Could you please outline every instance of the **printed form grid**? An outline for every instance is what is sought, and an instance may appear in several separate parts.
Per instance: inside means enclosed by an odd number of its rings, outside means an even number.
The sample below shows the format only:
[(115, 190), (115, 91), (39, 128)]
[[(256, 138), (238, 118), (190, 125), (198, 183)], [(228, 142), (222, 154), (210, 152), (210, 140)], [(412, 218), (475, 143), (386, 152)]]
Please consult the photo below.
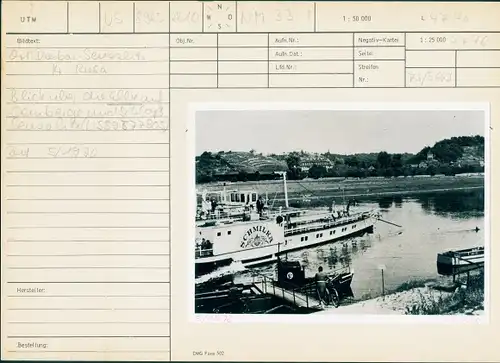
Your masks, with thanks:
[(361, 28), (344, 16), (345, 29), (326, 17), (331, 3), (195, 2), (4, 2), (5, 24), (5, 77), (3, 127), (3, 219), (4, 283), (5, 352), (12, 358), (127, 360), (170, 360), (170, 298), (170, 95), (174, 89), (323, 88), (500, 87), (500, 33), (497, 24), (482, 18), (481, 25), (466, 23), (467, 13), (455, 13), (447, 31), (432, 31), (437, 17), (419, 14), (420, 31), (406, 31), (404, 21)]

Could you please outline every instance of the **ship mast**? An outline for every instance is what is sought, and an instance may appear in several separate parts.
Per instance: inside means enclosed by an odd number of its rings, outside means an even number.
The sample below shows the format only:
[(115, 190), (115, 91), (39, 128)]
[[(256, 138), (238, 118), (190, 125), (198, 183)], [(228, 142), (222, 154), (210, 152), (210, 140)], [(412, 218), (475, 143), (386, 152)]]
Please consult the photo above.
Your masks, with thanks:
[(285, 206), (288, 210), (289, 207), (288, 196), (287, 188), (286, 177), (286, 172), (282, 172), (284, 185), (284, 190), (285, 202)]
[(346, 185), (342, 184), (342, 193), (343, 201), (344, 209), (346, 208), (346, 204), (345, 191), (345, 186)]

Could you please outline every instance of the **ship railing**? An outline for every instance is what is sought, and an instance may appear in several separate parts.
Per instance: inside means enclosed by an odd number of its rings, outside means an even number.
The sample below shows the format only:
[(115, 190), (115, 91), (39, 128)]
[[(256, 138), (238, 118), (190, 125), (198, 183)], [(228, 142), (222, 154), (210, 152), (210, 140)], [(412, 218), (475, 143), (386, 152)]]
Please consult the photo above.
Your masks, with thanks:
[(204, 248), (200, 246), (196, 247), (195, 248), (195, 258), (209, 257), (213, 256), (213, 248)]
[(196, 220), (198, 221), (211, 220), (215, 220), (229, 218), (235, 214), (228, 211), (219, 211), (221, 210), (214, 212), (210, 212), (198, 215), (197, 214)]
[(484, 247), (476, 247), (471, 249), (463, 251), (451, 251), (455, 257), (461, 257), (474, 256), (484, 254)]
[(479, 263), (476, 261), (472, 261), (466, 258), (466, 257), (470, 257), (473, 255), (460, 255), (456, 254), (452, 256), (459, 261), (465, 262), (471, 265), (475, 265)]
[[(258, 217), (259, 216), (257, 212), (252, 210), (247, 210), (243, 211), (239, 210), (240, 211), (221, 211), (211, 212), (207, 214), (202, 215), (198, 214), (195, 219), (196, 222), (209, 222), (213, 221), (234, 220), (244, 220), (248, 218)], [(261, 217), (268, 217), (268, 214), (263, 213)]]
[(302, 233), (311, 232), (318, 230), (327, 229), (334, 227), (339, 227), (351, 223), (367, 219), (368, 217), (360, 216), (353, 218), (345, 219), (334, 221), (329, 221), (318, 223), (310, 224), (305, 226), (301, 226), (290, 228), (285, 230), (285, 235), (290, 235)]
[(258, 274), (254, 274), (253, 285), (259, 288), (263, 293), (270, 294), (277, 297), (281, 297), (283, 300), (287, 300), (291, 302), (295, 305), (304, 307), (308, 309), (317, 307), (317, 302), (309, 297), (308, 294), (301, 293), (297, 288), (291, 289), (287, 289), (278, 285), (280, 284), (274, 279), (264, 275)]

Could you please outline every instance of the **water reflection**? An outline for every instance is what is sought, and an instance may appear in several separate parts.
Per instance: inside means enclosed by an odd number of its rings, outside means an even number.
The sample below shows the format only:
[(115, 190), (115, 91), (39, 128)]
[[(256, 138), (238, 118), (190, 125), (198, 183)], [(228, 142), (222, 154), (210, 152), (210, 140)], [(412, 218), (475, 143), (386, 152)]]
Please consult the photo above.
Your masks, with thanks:
[(427, 193), (417, 194), (413, 196), (386, 196), (375, 199), (367, 199), (363, 202), (377, 202), (380, 210), (387, 211), (394, 206), (396, 208), (402, 208), (404, 202), (413, 200), (418, 202), (427, 213), (434, 213), (438, 215), (455, 218), (468, 218), (474, 216), (480, 216), (484, 215), (484, 189), (479, 190), (461, 191), (454, 191), (442, 192), (438, 194), (434, 193)]
[(319, 260), (323, 260), (323, 261), (327, 260), (325, 258), (325, 254), (323, 250), (324, 249), (319, 249), (316, 251), (317, 259)]
[(378, 203), (379, 207), (381, 210), (385, 210), (389, 209), (392, 206), (394, 198), (395, 197), (389, 196), (385, 197), (381, 197), (378, 199)]
[(475, 216), (480, 216), (484, 215), (484, 190), (478, 190), (476, 191), (448, 192), (437, 194), (426, 194), (418, 196), (416, 199), (422, 206), (425, 211), (429, 213), (434, 213), (438, 215), (455, 218), (469, 218)]
[(366, 238), (362, 238), (359, 242), (359, 247), (362, 252), (366, 251), (367, 249), (371, 247), (371, 242), (370, 244), (371, 239)]
[(341, 264), (342, 267), (347, 267), (351, 265), (351, 261), (352, 261), (351, 255), (349, 252), (348, 245), (344, 245), (346, 246), (343, 246), (341, 254), (339, 260)]
[(300, 260), (303, 265), (309, 265), (309, 254), (308, 250), (304, 250), (306, 251), (302, 251)]
[(329, 253), (326, 258), (326, 262), (330, 270), (334, 270), (335, 269), (339, 259), (338, 257), (337, 250), (335, 246), (330, 246), (329, 251)]
[(396, 208), (401, 208), (403, 203), (403, 199), (402, 196), (394, 196), (394, 204)]

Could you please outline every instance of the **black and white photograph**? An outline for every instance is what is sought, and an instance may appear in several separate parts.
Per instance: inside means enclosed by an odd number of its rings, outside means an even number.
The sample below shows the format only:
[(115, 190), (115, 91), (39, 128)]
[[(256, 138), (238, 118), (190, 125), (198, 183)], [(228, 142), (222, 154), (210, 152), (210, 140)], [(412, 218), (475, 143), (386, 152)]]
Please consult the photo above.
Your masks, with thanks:
[(488, 157), (487, 112), (482, 109), (419, 108), (353, 109), (198, 109), (194, 118), (195, 131), (194, 174), (196, 181), (194, 277), (194, 314), (396, 315), (485, 316), (487, 301), (489, 224), (488, 219)]

